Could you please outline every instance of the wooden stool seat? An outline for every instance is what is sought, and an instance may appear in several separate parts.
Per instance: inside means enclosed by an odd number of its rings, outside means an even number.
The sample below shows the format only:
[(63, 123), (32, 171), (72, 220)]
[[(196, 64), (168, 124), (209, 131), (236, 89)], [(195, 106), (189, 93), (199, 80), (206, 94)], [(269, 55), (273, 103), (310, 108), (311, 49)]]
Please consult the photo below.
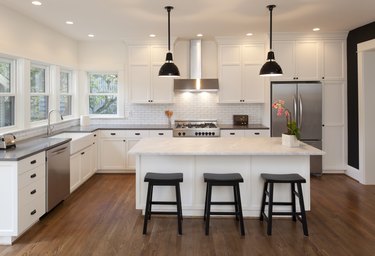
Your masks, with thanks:
[[(147, 234), (147, 224), (150, 219), (152, 214), (158, 214), (177, 215), (178, 219), (178, 234), (182, 236), (182, 209), (180, 187), (180, 182), (183, 182), (183, 173), (155, 173), (149, 172), (145, 174), (144, 182), (149, 182), (148, 187), (147, 196), (145, 210), (144, 221), (143, 234)], [(152, 201), (153, 189), (154, 186), (175, 186), (176, 196), (176, 201)], [(152, 205), (177, 205), (177, 211), (152, 211)]]
[[(240, 227), (241, 235), (245, 235), (243, 219), (241, 200), (240, 194), (239, 183), (244, 181), (240, 173), (235, 173), (219, 174), (213, 173), (204, 173), (203, 177), (205, 182), (207, 183), (205, 204), (204, 217), (205, 222), (206, 220), (205, 227), (205, 234), (208, 235), (209, 233), (209, 223), (211, 215), (235, 215), (237, 220), (240, 222)], [(219, 201), (211, 202), (212, 192), (212, 186), (232, 186), (234, 194), (234, 202)], [(215, 212), (211, 211), (211, 205), (235, 205), (235, 212)]]
[[(267, 234), (270, 235), (272, 234), (272, 217), (275, 215), (291, 215), (294, 222), (297, 218), (302, 223), (304, 235), (308, 236), (307, 220), (306, 217), (304, 202), (301, 183), (306, 183), (306, 180), (298, 174), (293, 173), (291, 174), (276, 174), (262, 173), (261, 176), (265, 181), (263, 191), (262, 202), (260, 216), (261, 221), (265, 220), (267, 223)], [(274, 187), (274, 183), (291, 183), (291, 202), (273, 202)], [(276, 212), (272, 209), (274, 205), (291, 206), (292, 210), (291, 212)], [(296, 212), (296, 202), (295, 197), (298, 197), (300, 206), (300, 212)], [(265, 214), (265, 206), (268, 205), (268, 215)], [(294, 189), (297, 184), (297, 191)], [(265, 201), (268, 195), (268, 202)]]

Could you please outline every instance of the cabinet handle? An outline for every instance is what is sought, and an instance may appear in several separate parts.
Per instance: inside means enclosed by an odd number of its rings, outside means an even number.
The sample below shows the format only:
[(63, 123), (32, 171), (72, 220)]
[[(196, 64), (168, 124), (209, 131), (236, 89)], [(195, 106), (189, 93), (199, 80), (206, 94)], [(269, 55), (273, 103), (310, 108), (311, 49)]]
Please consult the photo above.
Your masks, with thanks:
[(235, 135), (235, 133), (230, 133), (230, 135)]
[(93, 142), (93, 146), (95, 143), (96, 142)]
[(94, 138), (95, 137), (98, 135), (94, 134)]
[(84, 155), (85, 153), (86, 152), (81, 152), (81, 155)]
[(256, 135), (260, 135), (260, 133), (258, 132), (253, 133)]
[(135, 133), (135, 135), (139, 136), (141, 134), (139, 133)]
[(325, 77), (322, 77), (322, 79), (325, 79)]
[(34, 174), (30, 175), (30, 178), (35, 178), (37, 176), (35, 172)]
[(117, 134), (115, 133), (110, 133), (110, 135), (112, 135), (113, 136)]
[(161, 136), (165, 134), (163, 133), (158, 133), (158, 135), (160, 135)]
[(35, 208), (31, 213), (30, 211), (30, 215), (35, 215), (37, 211), (36, 210)]
[(36, 193), (37, 192), (36, 189), (33, 190), (29, 193), (32, 195)]
[(34, 164), (38, 161), (34, 160), (33, 160), (29, 163), (32, 164)]
[(123, 142), (126, 142), (126, 140), (123, 140)]

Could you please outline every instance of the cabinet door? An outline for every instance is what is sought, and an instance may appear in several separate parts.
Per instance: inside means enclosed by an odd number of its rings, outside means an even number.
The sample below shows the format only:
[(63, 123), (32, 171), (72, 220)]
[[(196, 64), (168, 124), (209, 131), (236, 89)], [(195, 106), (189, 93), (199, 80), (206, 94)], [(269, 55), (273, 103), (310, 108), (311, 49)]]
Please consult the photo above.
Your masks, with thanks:
[(295, 50), (295, 61), (296, 75), (298, 78), (298, 80), (318, 80), (322, 77), (319, 74), (319, 42), (316, 41), (314, 42), (297, 41), (295, 44), (296, 49)]
[(110, 139), (102, 138), (101, 140), (100, 147), (101, 167), (101, 171), (104, 172), (107, 170), (121, 170), (125, 169), (126, 159), (125, 143), (125, 139)]
[(279, 80), (293, 80), (295, 76), (296, 78), (295, 67), (295, 52), (294, 41), (274, 41), (273, 44), (273, 50), (275, 55), (275, 59), (282, 69), (283, 73), (283, 75), (278, 77), (272, 77), (272, 80), (276, 81)]
[(93, 171), (93, 165), (92, 161), (93, 157), (92, 156), (93, 150), (93, 146), (90, 146), (80, 152), (81, 158), (81, 178), (82, 182), (88, 179), (92, 175)]
[(262, 65), (256, 64), (244, 64), (243, 67), (243, 98), (245, 102), (250, 103), (264, 103), (265, 78), (258, 75)]
[(81, 157), (79, 152), (70, 157), (70, 192), (72, 192), (80, 185), (81, 181), (80, 176), (81, 178), (81, 172), (80, 174), (81, 166)]
[(173, 103), (173, 83), (174, 79), (173, 78), (163, 77), (159, 77), (158, 75), (161, 65), (162, 64), (152, 64), (151, 69), (151, 99), (152, 103)]
[(129, 68), (129, 77), (130, 95), (130, 99), (132, 103), (148, 103), (151, 97), (150, 92), (150, 66), (148, 65), (130, 65)]
[(96, 132), (95, 132), (93, 136), (94, 136), (93, 146), (92, 159), (93, 167), (92, 172), (95, 173), (98, 169), (98, 158), (99, 160), (98, 151), (98, 140), (99, 142), (98, 135), (100, 133)]
[(345, 45), (343, 40), (334, 40), (330, 41), (324, 41), (323, 44), (323, 75), (322, 79), (327, 80), (341, 80), (345, 79)]
[(259, 130), (255, 130), (251, 129), (252, 130), (245, 130), (245, 136), (248, 137), (270, 137), (270, 131), (266, 129)]
[(237, 130), (231, 129), (233, 130), (221, 130), (220, 133), (221, 137), (243, 137), (245, 135), (244, 130)]

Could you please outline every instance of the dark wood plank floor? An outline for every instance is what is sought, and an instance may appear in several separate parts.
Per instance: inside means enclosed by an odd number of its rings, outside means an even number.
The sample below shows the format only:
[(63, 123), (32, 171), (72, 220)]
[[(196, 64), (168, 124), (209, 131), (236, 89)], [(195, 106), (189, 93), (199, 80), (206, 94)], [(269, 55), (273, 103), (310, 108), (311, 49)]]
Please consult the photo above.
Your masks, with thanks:
[(312, 211), (307, 214), (310, 237), (303, 237), (301, 224), (285, 219), (274, 220), (273, 236), (267, 236), (265, 225), (256, 219), (245, 219), (246, 236), (241, 238), (236, 221), (231, 218), (221, 218), (212, 220), (209, 236), (205, 236), (203, 221), (199, 218), (184, 218), (183, 223), (183, 235), (178, 237), (176, 219), (172, 217), (153, 217), (149, 225), (149, 234), (145, 236), (142, 233), (143, 220), (140, 211), (135, 210), (135, 175), (110, 175), (95, 175), (75, 192), (63, 203), (34, 226), (11, 246), (0, 246), (0, 255), (158, 255), (350, 255), (375, 255), (375, 186), (364, 186), (343, 175), (326, 175), (311, 179)]

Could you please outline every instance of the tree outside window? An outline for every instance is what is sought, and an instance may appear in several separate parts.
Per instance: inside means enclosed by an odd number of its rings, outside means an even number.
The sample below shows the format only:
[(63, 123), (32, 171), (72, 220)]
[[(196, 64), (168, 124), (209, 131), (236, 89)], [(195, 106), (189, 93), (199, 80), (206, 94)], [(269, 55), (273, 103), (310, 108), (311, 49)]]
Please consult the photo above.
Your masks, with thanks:
[(64, 116), (68, 116), (72, 115), (72, 97), (73, 99), (72, 92), (72, 72), (70, 71), (61, 71), (60, 74), (60, 113)]
[(89, 94), (89, 114), (106, 115), (118, 115), (118, 74), (112, 73), (89, 73), (88, 76), (90, 93)]
[(48, 85), (47, 83), (48, 79), (48, 68), (43, 66), (32, 64), (30, 71), (30, 118), (31, 122), (39, 121), (47, 119), (48, 111), (49, 107), (48, 102), (49, 104)]
[(15, 64), (13, 60), (4, 59), (0, 58), (0, 128), (7, 127), (15, 125), (15, 95), (14, 88), (15, 88), (13, 76), (13, 72)]

